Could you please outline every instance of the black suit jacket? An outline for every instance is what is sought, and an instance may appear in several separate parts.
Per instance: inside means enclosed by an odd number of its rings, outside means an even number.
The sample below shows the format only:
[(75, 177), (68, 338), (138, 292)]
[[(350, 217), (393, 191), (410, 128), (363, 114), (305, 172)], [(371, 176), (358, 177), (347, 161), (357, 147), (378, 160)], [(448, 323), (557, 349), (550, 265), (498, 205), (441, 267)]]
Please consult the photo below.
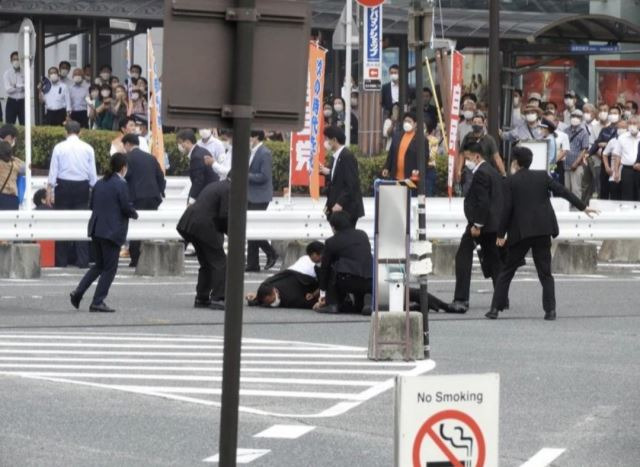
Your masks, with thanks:
[(469, 224), (477, 224), (482, 225), (482, 233), (494, 233), (498, 231), (504, 205), (504, 188), (502, 179), (499, 173), (487, 162), (482, 162), (474, 174), (471, 184), (464, 201), (464, 211)]
[(364, 231), (352, 228), (338, 232), (326, 241), (319, 273), (319, 281), (320, 289), (326, 291), (332, 271), (349, 274), (367, 279), (372, 278), (373, 258), (372, 259), (371, 246), (368, 236)]
[(129, 190), (126, 182), (119, 175), (115, 174), (108, 178), (99, 180), (94, 186), (89, 205), (92, 212), (88, 226), (88, 236), (109, 240), (120, 246), (125, 243), (127, 235), (129, 218), (137, 219), (138, 215), (129, 198)]
[(383, 85), (381, 89), (381, 105), (384, 111), (390, 114), (392, 110), (393, 104), (391, 89), (391, 84), (390, 82)]
[[(401, 141), (405, 133), (402, 130), (394, 133), (384, 168), (389, 170), (389, 177), (395, 180), (398, 162), (398, 153)], [(415, 134), (408, 148), (405, 156), (404, 167), (404, 179), (410, 178), (414, 170), (418, 170), (417, 145), (417, 140)], [(429, 150), (427, 138), (425, 136), (425, 155), (426, 159), (425, 166), (427, 165), (429, 157)]]
[(348, 148), (344, 147), (339, 155), (338, 160), (333, 163), (337, 164), (333, 172), (333, 178), (330, 173), (327, 177), (328, 183), (326, 210), (330, 211), (335, 204), (338, 204), (354, 218), (359, 218), (364, 216), (364, 208), (360, 185), (358, 163), (354, 155), (350, 152)]
[(187, 241), (197, 240), (216, 247), (221, 247), (224, 239), (222, 234), (227, 232), (227, 226), (229, 207), (229, 199), (230, 181), (226, 180), (215, 182), (208, 185), (204, 188), (195, 202), (187, 208), (178, 223), (177, 228), (178, 233)]
[(302, 308), (300, 309), (312, 308), (316, 300), (306, 300), (306, 294), (314, 292), (318, 287), (318, 282), (316, 278), (291, 270), (287, 269), (276, 274), (265, 280), (262, 284), (267, 286), (274, 287), (278, 289), (281, 302), (280, 307), (285, 308)]
[(581, 211), (588, 207), (582, 201), (563, 186), (554, 180), (544, 171), (533, 171), (526, 169), (522, 169), (506, 180), (505, 187), (505, 208), (498, 234), (502, 239), (508, 231), (508, 243), (512, 245), (523, 239), (540, 236), (551, 236), (555, 238), (560, 234), (556, 216), (550, 200), (550, 192), (565, 199)]
[(166, 181), (159, 163), (152, 155), (135, 147), (127, 156), (127, 173), (125, 177), (129, 188), (130, 197), (133, 202), (142, 199), (154, 199), (161, 202), (164, 197), (166, 185)]
[(191, 188), (189, 194), (190, 198), (197, 199), (202, 190), (210, 183), (220, 180), (218, 176), (213, 170), (211, 166), (205, 165), (204, 158), (206, 156), (212, 156), (207, 149), (200, 146), (196, 145), (191, 152), (189, 168), (189, 175), (191, 182)]

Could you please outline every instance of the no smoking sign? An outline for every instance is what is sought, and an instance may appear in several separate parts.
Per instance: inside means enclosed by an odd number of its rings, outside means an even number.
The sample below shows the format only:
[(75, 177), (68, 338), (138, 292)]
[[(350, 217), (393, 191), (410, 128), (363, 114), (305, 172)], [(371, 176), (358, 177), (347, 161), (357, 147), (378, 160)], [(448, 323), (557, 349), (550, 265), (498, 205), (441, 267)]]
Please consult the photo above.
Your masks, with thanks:
[(396, 466), (409, 467), (491, 467), (498, 466), (499, 375), (495, 374), (479, 375), (429, 376), (398, 378), (396, 386)]

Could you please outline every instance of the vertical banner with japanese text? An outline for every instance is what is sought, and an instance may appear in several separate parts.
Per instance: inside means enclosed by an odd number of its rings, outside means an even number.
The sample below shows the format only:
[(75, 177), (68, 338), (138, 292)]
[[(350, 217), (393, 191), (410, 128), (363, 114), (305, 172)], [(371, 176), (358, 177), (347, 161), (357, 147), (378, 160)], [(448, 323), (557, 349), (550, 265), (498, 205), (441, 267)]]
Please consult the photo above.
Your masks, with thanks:
[(382, 85), (382, 5), (374, 7), (369, 7), (365, 8), (365, 18), (363, 38), (364, 42), (364, 59), (363, 82), (363, 89), (366, 91), (377, 91), (381, 89)]
[(457, 143), (458, 128), (460, 112), (460, 102), (462, 93), (463, 75), (463, 56), (459, 51), (454, 51), (452, 58), (451, 91), (451, 104), (448, 149), (448, 195), (450, 199), (453, 195), (453, 183), (456, 157), (457, 153), (456, 149)]
[(290, 152), (291, 156), (290, 165), (290, 178), (292, 186), (309, 186), (310, 196), (316, 200), (320, 198), (320, 187), (322, 183), (319, 168), (324, 162), (325, 156), (323, 131), (324, 127), (323, 100), (326, 59), (326, 51), (314, 42), (310, 43), (308, 74), (307, 99), (307, 105), (304, 128), (299, 132), (292, 134)]
[(162, 127), (161, 108), (161, 83), (157, 73), (157, 69), (150, 32), (146, 33), (148, 38), (147, 49), (148, 81), (148, 98), (149, 130), (151, 138), (150, 141), (150, 152), (158, 161), (161, 167), (165, 172), (165, 154)]

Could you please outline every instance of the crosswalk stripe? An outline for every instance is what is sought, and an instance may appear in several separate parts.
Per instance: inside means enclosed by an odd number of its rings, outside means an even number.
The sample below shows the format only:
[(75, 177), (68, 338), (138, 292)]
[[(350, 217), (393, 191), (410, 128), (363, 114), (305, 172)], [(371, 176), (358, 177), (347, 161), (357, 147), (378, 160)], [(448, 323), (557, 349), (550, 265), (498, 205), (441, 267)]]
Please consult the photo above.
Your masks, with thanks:
[[(32, 349), (26, 350), (4, 349), (0, 349), (0, 354), (50, 354), (73, 355), (107, 355), (154, 356), (180, 356), (203, 357), (222, 357), (224, 353), (204, 352), (149, 352), (127, 351), (99, 351), (77, 350), (36, 350)], [(250, 358), (264, 358), (283, 357), (299, 359), (304, 358), (346, 359), (361, 358), (365, 358), (364, 356), (333, 354), (301, 354), (297, 353), (293, 354), (281, 353), (243, 353), (243, 357)]]
[[(223, 350), (223, 345), (174, 345), (152, 344), (137, 344), (133, 343), (121, 344), (123, 343), (116, 344), (94, 343), (87, 344), (83, 343), (41, 343), (19, 342), (5, 342), (0, 340), (0, 347), (52, 347), (85, 348), (121, 348), (144, 349), (176, 349), (199, 350)], [(242, 346), (243, 350), (249, 350), (253, 351), (260, 350), (262, 351), (271, 350), (318, 351), (316, 352), (326, 351), (326, 348), (294, 346), (289, 347), (281, 346)], [(352, 352), (362, 352), (359, 349), (355, 350), (344, 350)]]

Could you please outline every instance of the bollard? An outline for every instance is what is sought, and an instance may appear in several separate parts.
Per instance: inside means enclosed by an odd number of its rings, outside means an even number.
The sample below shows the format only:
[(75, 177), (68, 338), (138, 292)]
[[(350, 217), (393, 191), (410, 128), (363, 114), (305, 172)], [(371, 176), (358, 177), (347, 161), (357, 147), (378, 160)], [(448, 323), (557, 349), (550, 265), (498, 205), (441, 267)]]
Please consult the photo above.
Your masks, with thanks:
[(141, 247), (141, 252), (135, 273), (136, 275), (157, 277), (162, 276), (182, 276), (184, 273), (184, 246), (182, 242), (174, 241), (143, 241)]
[(8, 243), (0, 245), (0, 277), (4, 278), (21, 279), (34, 279), (41, 277), (40, 256), (40, 246), (36, 243)]

